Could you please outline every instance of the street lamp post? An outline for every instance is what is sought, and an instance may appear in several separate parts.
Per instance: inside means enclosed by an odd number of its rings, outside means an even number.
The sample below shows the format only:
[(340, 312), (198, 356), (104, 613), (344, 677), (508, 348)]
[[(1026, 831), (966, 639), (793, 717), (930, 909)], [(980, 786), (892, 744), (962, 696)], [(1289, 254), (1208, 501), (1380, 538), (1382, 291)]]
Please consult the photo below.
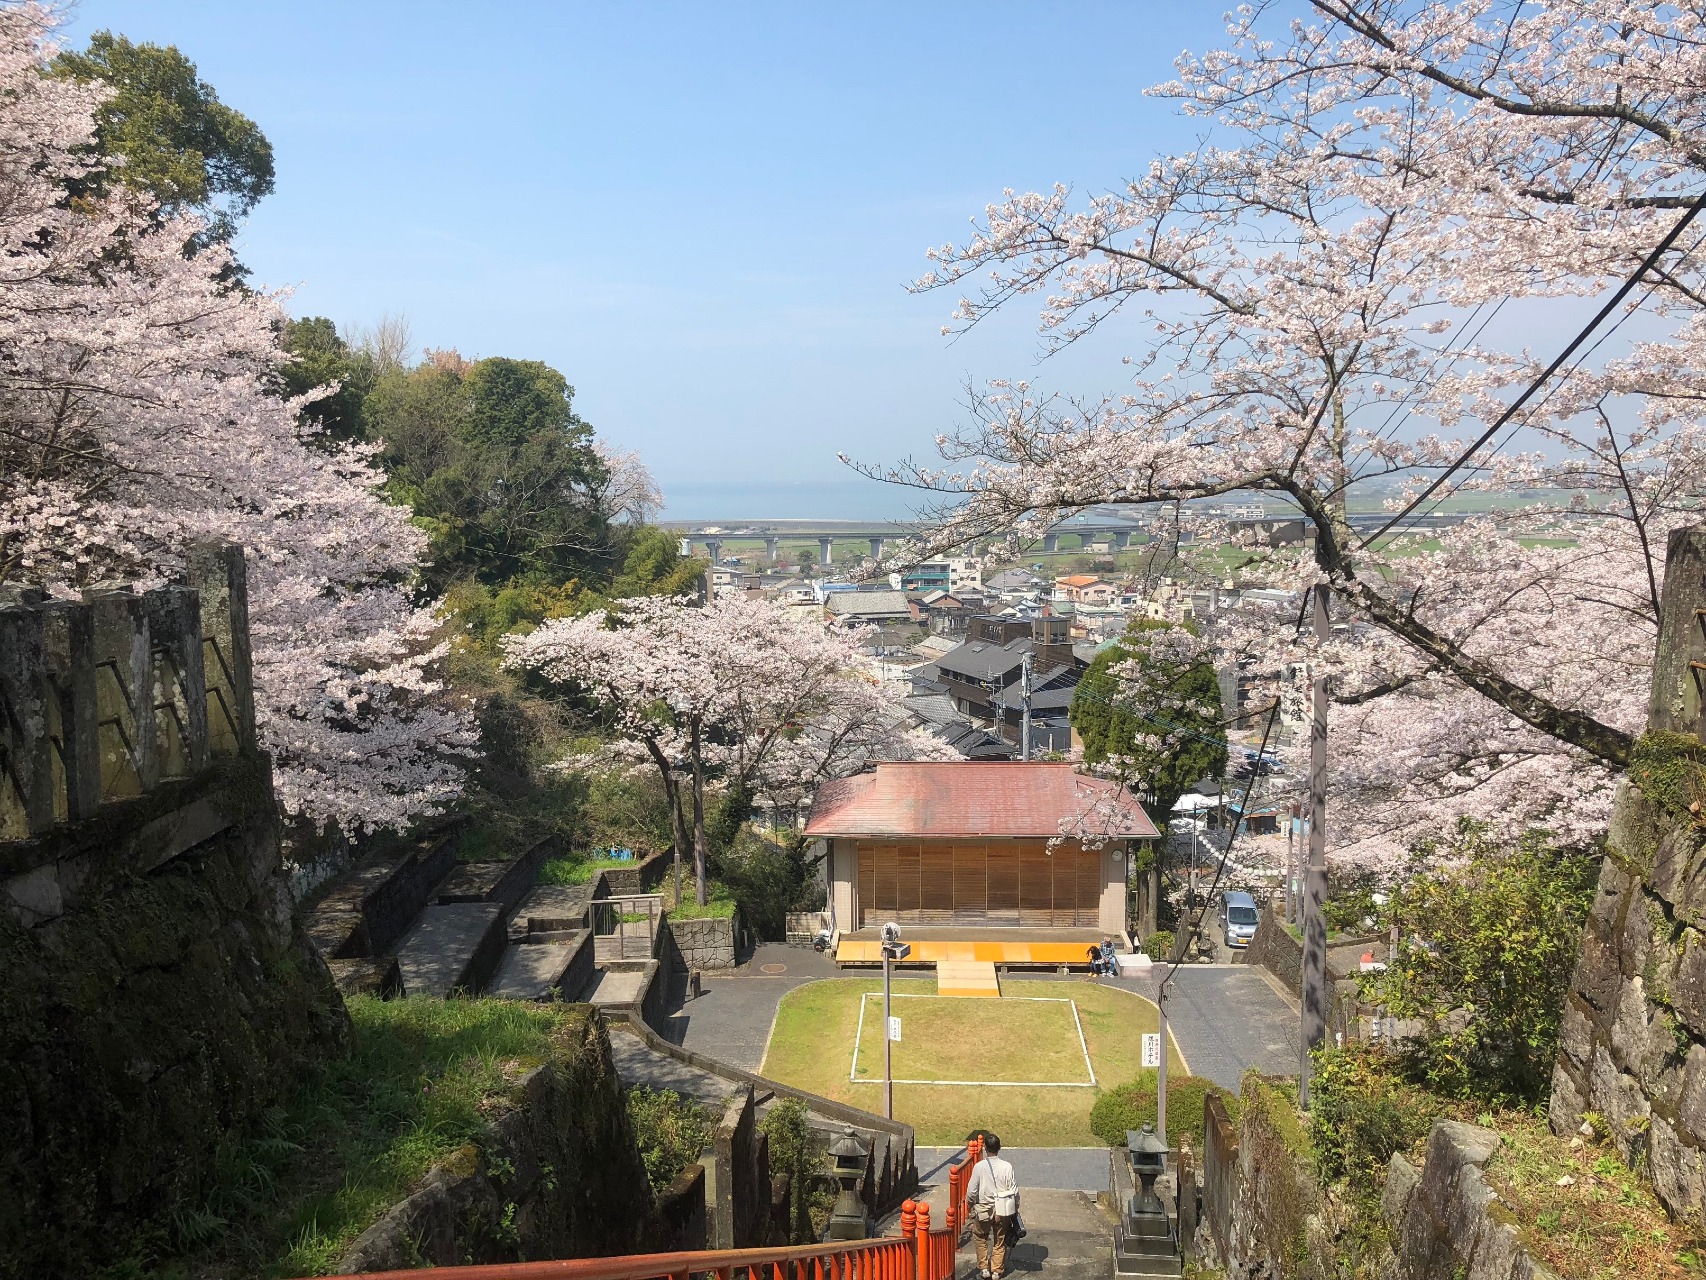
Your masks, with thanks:
[(884, 1118), (893, 1120), (893, 1075), (892, 1066), (893, 1022), (891, 1010), (891, 964), (906, 959), (910, 954), (910, 945), (900, 942), (900, 931), (897, 924), (891, 922), (882, 926), (883, 992), (884, 1091)]

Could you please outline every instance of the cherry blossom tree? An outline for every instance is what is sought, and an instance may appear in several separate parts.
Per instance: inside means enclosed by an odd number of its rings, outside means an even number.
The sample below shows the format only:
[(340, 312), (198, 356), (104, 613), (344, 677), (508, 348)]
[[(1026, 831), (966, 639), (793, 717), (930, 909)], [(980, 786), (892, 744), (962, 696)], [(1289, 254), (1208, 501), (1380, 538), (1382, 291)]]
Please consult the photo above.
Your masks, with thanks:
[(403, 593), (423, 545), (402, 511), (381, 501), (367, 453), (325, 442), (297, 422), (299, 402), (272, 394), (284, 359), (276, 340), (283, 320), (276, 298), (222, 285), (230, 251), (214, 244), (187, 258), (181, 249), (202, 227), (191, 217), (160, 217), (149, 200), (120, 186), (68, 200), (66, 187), (99, 165), (123, 168), (90, 152), (103, 86), (45, 77), (55, 17), (42, 5), (0, 7), (0, 400), (0, 577), (33, 581), (65, 594), (104, 578), (152, 579), (173, 574), (190, 544), (215, 536), (248, 548), (257, 714), (264, 745), (274, 755), (279, 798), (289, 815), (348, 833), (406, 822), (449, 801), (459, 790), (456, 756), (471, 746), (468, 721), (430, 675), (432, 618)]
[(861, 636), (857, 630), (833, 628), (770, 601), (729, 595), (702, 606), (687, 598), (652, 596), (621, 601), (619, 609), (548, 621), (532, 633), (507, 640), (508, 662), (591, 696), (603, 712), (620, 758), (641, 757), (658, 770), (673, 810), (677, 865), (691, 846), (698, 902), (707, 899), (708, 851), (705, 822), (705, 789), (715, 781), (752, 791), (800, 793), (824, 778), (855, 772), (882, 758), (942, 758), (945, 749), (931, 737), (908, 728), (874, 682), (858, 670)]
[(1157, 508), (1156, 535), (1228, 535), (1188, 503), (1233, 492), (1264, 492), (1305, 519), (1311, 544), (1301, 555), (1245, 537), (1247, 581), (1298, 589), (1322, 582), (1347, 608), (1339, 635), (1318, 648), (1290, 620), (1258, 612), (1227, 618), (1215, 637), (1223, 652), (1272, 671), (1305, 659), (1332, 676), (1338, 787), (1358, 801), (1333, 810), (1367, 840), (1469, 816), (1592, 830), (1641, 725), (1666, 535), (1698, 515), (1706, 473), (1696, 418), (1701, 287), (1686, 238), (1659, 264), (1656, 287), (1631, 299), (1640, 335), (1669, 324), (1667, 338), (1580, 359), (1514, 421), (1530, 453), (1484, 452), (1464, 483), (1476, 488), (1549, 486), (1560, 499), (1460, 526), (1434, 544), (1409, 533), (1367, 542), (1345, 516), (1351, 485), (1387, 479), (1418, 487), (1504, 407), (1504, 391), (1539, 372), (1540, 359), (1483, 340), (1506, 295), (1590, 295), (1635, 266), (1702, 186), (1694, 19), (1625, 4), (1464, 5), (1317, 3), (1323, 22), (1280, 26), (1264, 4), (1233, 14), (1229, 48), (1181, 61), (1179, 79), (1156, 90), (1205, 120), (1217, 145), (1162, 159), (1116, 190), (1079, 199), (1066, 188), (1002, 197), (962, 244), (940, 247), (919, 287), (963, 290), (955, 321), (963, 329), (1028, 295), (1040, 295), (1044, 349), (1053, 351), (1131, 312), (1148, 342), (1128, 360), (1130, 389), (1100, 402), (1063, 402), (1017, 382), (972, 395), (970, 422), (939, 440), (946, 466), (880, 472), (941, 496), (928, 552), (1004, 531), (1032, 536), (1064, 516), (1109, 501)]

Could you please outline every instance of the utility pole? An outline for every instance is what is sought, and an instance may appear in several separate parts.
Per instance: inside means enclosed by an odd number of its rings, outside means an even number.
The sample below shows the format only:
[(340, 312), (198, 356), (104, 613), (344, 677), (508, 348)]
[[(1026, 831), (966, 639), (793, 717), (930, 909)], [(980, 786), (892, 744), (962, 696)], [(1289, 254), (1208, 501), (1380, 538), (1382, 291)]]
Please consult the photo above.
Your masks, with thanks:
[(1310, 1053), (1324, 1042), (1327, 1028), (1326, 931), (1324, 913), (1327, 878), (1325, 856), (1326, 821), (1327, 719), (1328, 706), (1325, 669), (1321, 654), (1330, 638), (1330, 588), (1320, 583), (1313, 588), (1313, 625), (1318, 648), (1312, 679), (1312, 711), (1309, 786), (1309, 823), (1303, 893), (1302, 1019), (1300, 1053), (1299, 1104), (1306, 1109), (1309, 1105)]
[(1028, 651), (1022, 659), (1021, 678), (1022, 714), (1020, 735), (1021, 739), (1021, 760), (1028, 762), (1031, 758), (1031, 691), (1032, 655)]

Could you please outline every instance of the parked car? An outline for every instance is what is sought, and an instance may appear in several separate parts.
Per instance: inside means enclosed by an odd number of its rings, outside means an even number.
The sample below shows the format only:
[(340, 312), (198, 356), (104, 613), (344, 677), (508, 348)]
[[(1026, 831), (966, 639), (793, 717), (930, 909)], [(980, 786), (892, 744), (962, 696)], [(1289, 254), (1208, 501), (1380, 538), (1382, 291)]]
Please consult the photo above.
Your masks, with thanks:
[(1259, 913), (1254, 898), (1250, 893), (1242, 891), (1228, 891), (1222, 896), (1221, 913), (1225, 945), (1234, 950), (1247, 948), (1259, 922)]

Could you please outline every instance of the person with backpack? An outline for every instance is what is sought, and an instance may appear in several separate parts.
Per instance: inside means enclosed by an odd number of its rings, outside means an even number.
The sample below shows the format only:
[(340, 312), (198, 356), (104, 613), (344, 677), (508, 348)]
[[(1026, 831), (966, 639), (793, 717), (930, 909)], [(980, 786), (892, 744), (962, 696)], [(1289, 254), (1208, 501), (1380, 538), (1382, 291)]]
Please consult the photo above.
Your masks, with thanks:
[(980, 1280), (998, 1280), (1004, 1273), (1008, 1244), (1014, 1232), (1019, 1210), (1019, 1193), (1012, 1165), (999, 1157), (1000, 1139), (992, 1133), (984, 1136), (984, 1157), (975, 1167), (966, 1192)]

